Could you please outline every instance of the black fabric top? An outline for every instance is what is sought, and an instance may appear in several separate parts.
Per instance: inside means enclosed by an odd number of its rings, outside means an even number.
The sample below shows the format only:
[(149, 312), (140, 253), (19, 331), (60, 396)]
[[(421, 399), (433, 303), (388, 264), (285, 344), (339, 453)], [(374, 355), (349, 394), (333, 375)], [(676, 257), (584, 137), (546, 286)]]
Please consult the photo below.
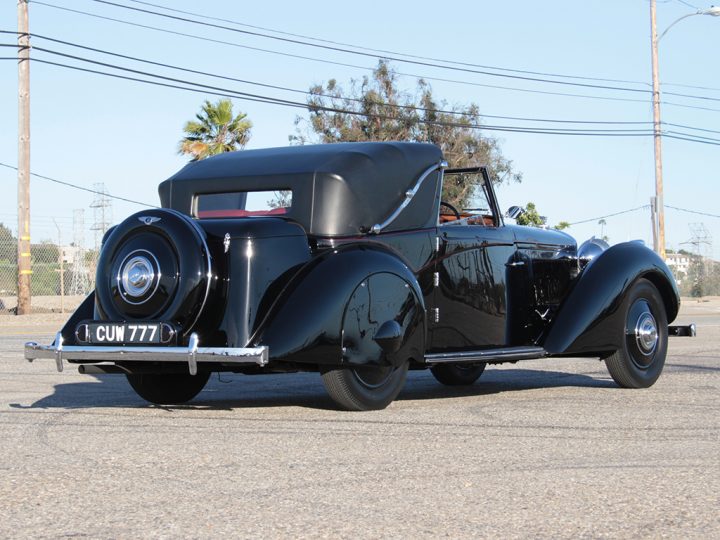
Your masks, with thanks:
[[(308, 234), (323, 236), (350, 236), (365, 232), (375, 224), (383, 222), (404, 201), (406, 191), (414, 187), (421, 174), (443, 159), (439, 148), (431, 144), (396, 142), (366, 142), (300, 146), (231, 152), (190, 163), (172, 177), (159, 185), (161, 205), (193, 216), (196, 195), (240, 191), (292, 190), (292, 206), (286, 216), (302, 225)], [(414, 199), (387, 230), (399, 230), (433, 226), (436, 221), (440, 190), (438, 173), (433, 173), (426, 180)]]

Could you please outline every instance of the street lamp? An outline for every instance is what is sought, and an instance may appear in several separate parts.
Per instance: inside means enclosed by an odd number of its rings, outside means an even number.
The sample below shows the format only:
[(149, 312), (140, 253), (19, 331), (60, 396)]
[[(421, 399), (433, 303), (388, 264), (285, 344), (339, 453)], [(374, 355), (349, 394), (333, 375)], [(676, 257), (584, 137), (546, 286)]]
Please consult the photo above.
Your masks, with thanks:
[(672, 22), (661, 35), (657, 37), (656, 22), (656, 0), (650, 0), (651, 20), (652, 71), (653, 101), (653, 126), (655, 162), (655, 201), (656, 215), (653, 223), (654, 227), (654, 250), (665, 260), (665, 234), (662, 165), (662, 149), (661, 145), (662, 135), (660, 108), (660, 96), (658, 66), (658, 42), (674, 25), (686, 18), (698, 15), (720, 16), (720, 7), (713, 6), (708, 9), (685, 15)]
[(666, 29), (658, 38), (658, 42), (673, 26), (682, 20), (694, 16), (699, 15), (720, 16), (720, 7), (713, 6), (706, 10), (698, 10), (697, 12), (684, 15), (679, 18), (669, 25)]

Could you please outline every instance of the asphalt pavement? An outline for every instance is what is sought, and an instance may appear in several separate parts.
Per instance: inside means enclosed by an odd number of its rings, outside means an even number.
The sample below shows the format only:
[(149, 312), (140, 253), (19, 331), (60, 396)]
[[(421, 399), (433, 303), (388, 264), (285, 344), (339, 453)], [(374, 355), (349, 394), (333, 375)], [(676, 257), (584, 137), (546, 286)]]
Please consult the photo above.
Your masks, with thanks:
[(317, 374), (258, 376), (216, 375), (192, 404), (178, 407), (150, 406), (136, 396), (122, 376), (85, 376), (70, 368), (58, 374), (53, 361), (24, 362), (21, 348), (27, 340), (50, 342), (63, 316), (0, 317), (0, 538), (90, 537), (95, 538), (397, 538), (478, 537), (515, 538), (720, 538), (720, 300), (684, 303), (679, 322), (697, 322), (698, 338), (671, 338), (666, 369), (657, 384), (648, 390), (621, 390), (611, 380), (602, 362), (585, 359), (552, 359), (489, 367), (474, 387), (455, 389), (440, 386), (427, 371), (410, 373), (405, 390), (387, 410), (355, 414), (334, 409)]

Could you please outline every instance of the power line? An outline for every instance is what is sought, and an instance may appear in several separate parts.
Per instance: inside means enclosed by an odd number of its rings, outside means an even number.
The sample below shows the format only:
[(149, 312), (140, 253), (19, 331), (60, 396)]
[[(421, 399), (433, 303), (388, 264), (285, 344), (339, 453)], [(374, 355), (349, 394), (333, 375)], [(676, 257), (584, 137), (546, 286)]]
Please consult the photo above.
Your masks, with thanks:
[[(206, 94), (285, 106), (315, 111), (323, 111), (390, 120), (398, 120), (392, 116), (299, 102), (243, 92), (152, 74), (99, 62), (89, 61), (104, 66), (184, 84), (199, 87), (194, 88), (133, 77), (96, 70), (35, 58), (31, 61), (65, 68), (148, 84)], [(652, 131), (648, 129), (582, 129), (560, 128), (530, 128), (523, 126), (499, 126), (458, 122), (436, 121), (418, 119), (417, 122), (421, 124), (492, 131), (560, 135), (605, 136), (652, 136)]]
[(162, 9), (174, 13), (179, 13), (205, 19), (228, 23), (244, 27), (317, 42), (369, 51), (383, 55), (389, 54), (434, 62), (439, 62), (477, 68), (553, 77), (606, 82), (634, 84), (649, 86), (647, 82), (639, 81), (582, 76), (525, 70), (479, 64), (424, 56), (383, 49), (379, 49), (300, 34), (283, 31), (271, 28), (253, 25), (230, 19), (209, 16), (204, 14), (176, 9), (163, 5), (137, 0), (127, 0), (133, 3)]
[[(234, 95), (227, 97), (243, 96), (244, 99), (255, 98), (250, 100), (288, 105), (306, 109), (326, 110), (331, 111), (366, 116), (373, 116), (377, 117), (377, 115), (366, 114), (356, 111), (352, 111), (345, 109), (323, 107), (310, 105), (306, 103), (301, 103), (265, 96), (221, 88), (208, 85), (204, 85), (190, 81), (165, 77), (154, 74), (131, 69), (106, 63), (95, 61), (42, 48), (35, 48), (38, 50), (72, 58), (83, 61), (101, 65), (115, 69), (129, 71), (151, 77), (155, 77), (209, 89), (219, 90), (222, 92), (230, 92)], [(501, 126), (456, 124), (457, 127), (461, 127), (501, 131), (556, 134), (561, 135), (567, 135), (577, 132), (582, 135), (618, 135), (633, 136), (646, 135), (640, 130), (589, 130), (585, 129), (579, 130), (575, 130), (567, 128), (559, 129), (540, 128), (530, 129), (523, 126)], [(680, 135), (672, 138), (694, 142), (701, 142), (707, 144), (717, 144), (717, 140), (684, 133), (673, 132), (674, 135)], [(537, 121), (575, 123), (591, 123), (580, 121), (566, 121), (543, 119), (522, 119), (528, 121)], [(73, 69), (82, 69), (72, 66), (39, 60), (45, 63)], [(500, 117), (493, 115), (486, 115), (489, 117), (494, 117), (506, 119), (517, 119), (517, 117)], [(130, 78), (129, 80), (146, 83), (151, 83), (145, 80)], [(99, 49), (89, 48), (87, 49), (110, 54), (114, 54)], [(450, 114), (462, 114), (461, 112), (453, 111), (443, 111)], [(74, 46), (77, 44), (55, 40), (61, 43)], [(91, 72), (97, 73), (103, 75), (109, 75), (111, 74), (91, 70)], [(453, 125), (446, 123), (441, 123), (437, 125)], [(347, 100), (348, 98), (337, 97), (337, 99), (343, 99)], [(176, 66), (167, 66), (182, 70)], [(192, 90), (187, 88), (179, 88), (186, 90)], [(55, 38), (44, 38), (52, 40)], [(690, 129), (697, 129), (690, 127), (686, 127)], [(168, 86), (175, 87), (173, 84)], [(422, 109), (418, 109), (427, 111), (427, 109)], [(306, 95), (309, 93), (302, 92)], [(211, 76), (214, 74), (207, 74)]]
[(194, 19), (161, 13), (155, 11), (129, 6), (106, 0), (91, 0), (97, 3), (118, 7), (124, 9), (179, 21), (222, 30), (295, 44), (378, 59), (385, 59), (399, 62), (477, 74), (555, 84), (592, 88), (633, 92), (650, 93), (650, 89), (637, 89), (622, 87), (562, 81), (516, 75), (511, 75), (461, 67), (454, 67), (435, 62), (405, 59), (394, 56), (379, 55), (360, 51), (356, 51), (342, 47), (318, 44), (296, 39), (270, 35), (265, 33), (239, 29), (223, 25), (194, 20)]
[[(205, 22), (183, 17), (175, 16), (130, 6), (107, 0), (91, 0), (97, 3), (108, 5), (124, 9), (193, 24), (210, 27), (253, 36), (328, 50), (378, 59), (383, 59), (398, 62), (476, 74), (545, 83), (609, 90), (644, 93), (651, 94), (651, 89), (642, 89), (554, 80), (542, 78), (489, 72), (485, 69), (504, 69), (495, 67), (482, 66), (451, 61), (452, 63), (467, 66), (479, 67), (484, 69), (471, 69), (467, 67), (461, 67), (451, 66), (440, 63), (447, 61), (429, 59), (421, 60), (412, 60), (401, 58), (397, 56), (381, 55), (347, 49), (342, 47), (318, 44), (296, 39), (287, 38)], [(671, 92), (664, 92), (668, 95), (687, 98), (716, 101), (720, 101), (720, 98), (705, 97)]]
[[(53, 53), (65, 57), (119, 70), (181, 84), (202, 88), (208, 93), (230, 97), (306, 109), (313, 111), (321, 110), (367, 117), (395, 120), (392, 116), (375, 114), (336, 107), (331, 107), (288, 100), (259, 94), (255, 94), (174, 78), (97, 61), (40, 48), (35, 50)], [(625, 136), (647, 136), (652, 134), (651, 130), (633, 129), (594, 129), (552, 128), (529, 128), (525, 126), (492, 125), (423, 120), (419, 118), (418, 123), (451, 127), (492, 131), (520, 132), (527, 133), (564, 135)], [(130, 77), (53, 62), (36, 58), (32, 60), (52, 65), (140, 82), (193, 91), (198, 91), (192, 88), (180, 87), (174, 84), (167, 84)], [(720, 139), (713, 139), (686, 133), (674, 132), (669, 137), (692, 142), (699, 142), (707, 144), (720, 144)]]
[[(116, 74), (34, 58), (32, 61), (74, 70), (159, 86), (206, 94), (298, 108), (310, 110), (310, 112), (325, 111), (379, 119), (398, 120), (392, 116), (384, 115), (292, 101), (226, 89), (150, 74), (150, 76), (203, 88), (203, 90)], [(530, 128), (522, 126), (499, 126), (454, 122), (422, 120), (416, 121), (421, 124), (491, 131), (557, 135), (632, 137), (647, 136), (653, 135), (652, 131), (635, 129), (631, 130), (572, 129), (568, 128), (557, 129), (549, 128)], [(699, 140), (690, 134), (681, 134), (685, 136), (671, 135), (665, 137), (681, 140), (706, 144), (720, 145), (720, 139), (711, 141)], [(126, 71), (139, 72), (128, 68), (115, 67)]]
[[(146, 59), (127, 55), (70, 42), (38, 34), (31, 34), (35, 38), (107, 55), (174, 70), (252, 85), (296, 93), (306, 96), (316, 96), (362, 103), (362, 99), (321, 94), (293, 88), (231, 77)], [(571, 120), (536, 118), (516, 117), (486, 114), (482, 113), (481, 117), (509, 120), (515, 120), (535, 122), (581, 124), (649, 125), (653, 123), (648, 121), (607, 121), (585, 120)], [(459, 111), (433, 109), (433, 112), (463, 116), (476, 116), (476, 114)], [(396, 108), (423, 111), (427, 112), (429, 109), (409, 105), (388, 104), (384, 105)], [(36, 50), (63, 55), (63, 53), (39, 47), (32, 47)]]
[(681, 124), (662, 122), (663, 125), (681, 128), (686, 129), (691, 129), (704, 132), (720, 134), (720, 130), (714, 130), (694, 127)]
[(633, 212), (640, 210), (649, 208), (651, 205), (644, 205), (638, 207), (618, 212), (584, 220), (570, 223), (571, 226), (574, 225), (582, 224), (603, 219)]
[[(240, 22), (235, 20), (209, 16), (204, 14), (171, 8), (163, 5), (137, 0), (128, 0), (130, 2), (163, 9), (170, 12), (179, 13), (232, 24), (236, 25), (314, 41), (349, 47), (379, 53), (386, 53), (425, 60), (448, 63), (495, 70), (572, 79), (634, 84), (647, 86), (651, 85), (646, 81), (642, 81), (582, 76), (524, 70), (462, 62), (451, 60), (434, 58), (387, 50), (374, 48), (314, 37)], [(705, 90), (720, 91), (720, 88), (716, 88), (673, 83), (662, 83), (663, 86), (673, 86)]]
[[(32, 176), (65, 186), (95, 194), (101, 194), (114, 199), (119, 200), (152, 208), (156, 206), (118, 196), (111, 195), (70, 183), (46, 176), (35, 173), (30, 173)], [(0, 166), (8, 168), (17, 171), (17, 167), (16, 167), (0, 162)]]
[[(73, 218), (65, 217), (33, 216), (32, 216), (31, 220), (39, 222), (49, 223), (55, 220), (60, 221), (71, 222)], [(17, 214), (5, 213), (0, 213), (0, 218), (6, 218), (17, 219)]]
[(715, 112), (720, 112), (720, 109), (718, 109), (707, 107), (682, 104), (677, 103), (673, 102), (661, 101), (661, 104), (666, 105), (689, 109), (700, 110)]
[[(31, 34), (34, 38), (121, 58), (147, 64), (205, 76), (268, 88), (297, 93), (307, 96), (316, 96), (352, 102), (362, 102), (362, 100), (355, 98), (335, 96), (311, 92), (303, 90), (242, 79), (197, 70), (165, 63), (127, 55), (62, 40), (38, 34)], [(508, 120), (514, 120), (534, 122), (577, 124), (638, 125), (648, 125), (652, 122), (632, 121), (610, 121), (576, 120), (516, 117), (486, 114), (482, 113), (481, 117)], [(428, 112), (427, 108), (395, 104), (384, 105), (394, 108), (415, 110)], [(434, 110), (433, 112), (463, 116), (475, 116), (474, 113), (467, 113), (462, 111), (440, 110)], [(711, 130), (684, 125), (663, 123), (672, 126), (712, 133), (720, 133), (720, 131)], [(37, 50), (58, 54), (63, 54), (43, 48), (33, 47)]]
[[(250, 50), (287, 57), (368, 71), (373, 71), (373, 68), (342, 62), (317, 58), (245, 45), (227, 41), (166, 29), (73, 9), (35, 1), (34, 3), (60, 10), (140, 28), (217, 44)], [(591, 95), (512, 87), (451, 79), (396, 71), (397, 75), (447, 83), (528, 93), (610, 101), (646, 103), (645, 99), (637, 99), (607, 96), (595, 96)], [(720, 109), (714, 109), (710, 108), (662, 101), (662, 104), (683, 108), (720, 112)]]
[[(532, 77), (502, 73), (494, 73), (489, 71), (444, 65), (440, 63), (400, 58), (396, 56), (383, 56), (345, 48), (308, 42), (292, 38), (288, 38), (225, 26), (157, 12), (150, 10), (120, 4), (106, 0), (92, 0), (92, 1), (137, 12), (149, 14), (160, 17), (212, 28), (290, 43), (377, 59), (383, 59), (397, 62), (475, 74), (535, 82), (587, 88), (650, 94), (650, 89), (641, 89), (565, 81), (560, 81), (536, 77)], [(34, 4), (70, 11), (87, 15), (95, 15), (81, 10), (73, 10), (35, 0)]]
[[(136, 27), (213, 43), (294, 58), (353, 68), (372, 72), (374, 68), (352, 64), (327, 60), (322, 60), (310, 57), (248, 46), (226, 41), (180, 32), (165, 29), (88, 13), (82, 13), (90, 16)], [(396, 72), (397, 75), (432, 81), (443, 82), (467, 86), (505, 90), (526, 93), (608, 101), (643, 103), (647, 103), (647, 100), (606, 96), (596, 96), (563, 92), (547, 91), (497, 85), (437, 77), (401, 72)], [(707, 110), (720, 112), (719, 110), (695, 106), (662, 102), (663, 104), (686, 108)], [(71, 8), (56, 8), (75, 13)], [(9, 33), (14, 34), (17, 32), (4, 31), (0, 30), (0, 33)]]
[(669, 95), (677, 97), (681, 97), (700, 100), (720, 102), (720, 98), (714, 97), (705, 96), (701, 96), (671, 92), (662, 92), (666, 95)]
[(704, 140), (714, 142), (720, 142), (720, 139), (700, 135), (670, 130), (666, 130), (668, 131), (663, 131), (663, 134), (674, 135), (684, 136), (691, 137), (695, 138), (699, 140)]
[(720, 92), (720, 88), (714, 87), (700, 86), (694, 85), (690, 85), (678, 83), (671, 83), (661, 82), (661, 87), (669, 86), (687, 88), (703, 90), (711, 91), (716, 92)]
[(686, 209), (668, 205), (666, 203), (665, 207), (668, 208), (675, 210), (693, 214), (716, 218), (720, 218), (720, 215)]
[(716, 140), (708, 141), (694, 138), (691, 136), (683, 136), (672, 134), (663, 134), (663, 137), (673, 139), (692, 142), (703, 144), (711, 145), (720, 146), (720, 140)]

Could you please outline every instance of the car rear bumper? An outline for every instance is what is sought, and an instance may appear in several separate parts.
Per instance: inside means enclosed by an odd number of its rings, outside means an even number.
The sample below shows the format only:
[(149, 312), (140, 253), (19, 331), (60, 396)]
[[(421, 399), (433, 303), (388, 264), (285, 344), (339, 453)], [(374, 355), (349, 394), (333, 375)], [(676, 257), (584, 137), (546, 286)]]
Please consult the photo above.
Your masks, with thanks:
[(34, 342), (25, 343), (25, 359), (31, 362), (36, 359), (55, 359), (58, 371), (63, 371), (63, 360), (75, 363), (88, 364), (129, 361), (136, 362), (186, 362), (191, 375), (197, 374), (197, 363), (217, 363), (225, 365), (250, 365), (265, 366), (269, 360), (269, 347), (239, 348), (200, 347), (197, 334), (191, 334), (188, 347), (138, 346), (124, 346), (120, 345), (108, 346), (85, 345), (79, 346), (63, 346), (62, 334), (58, 333), (53, 345), (41, 345)]

